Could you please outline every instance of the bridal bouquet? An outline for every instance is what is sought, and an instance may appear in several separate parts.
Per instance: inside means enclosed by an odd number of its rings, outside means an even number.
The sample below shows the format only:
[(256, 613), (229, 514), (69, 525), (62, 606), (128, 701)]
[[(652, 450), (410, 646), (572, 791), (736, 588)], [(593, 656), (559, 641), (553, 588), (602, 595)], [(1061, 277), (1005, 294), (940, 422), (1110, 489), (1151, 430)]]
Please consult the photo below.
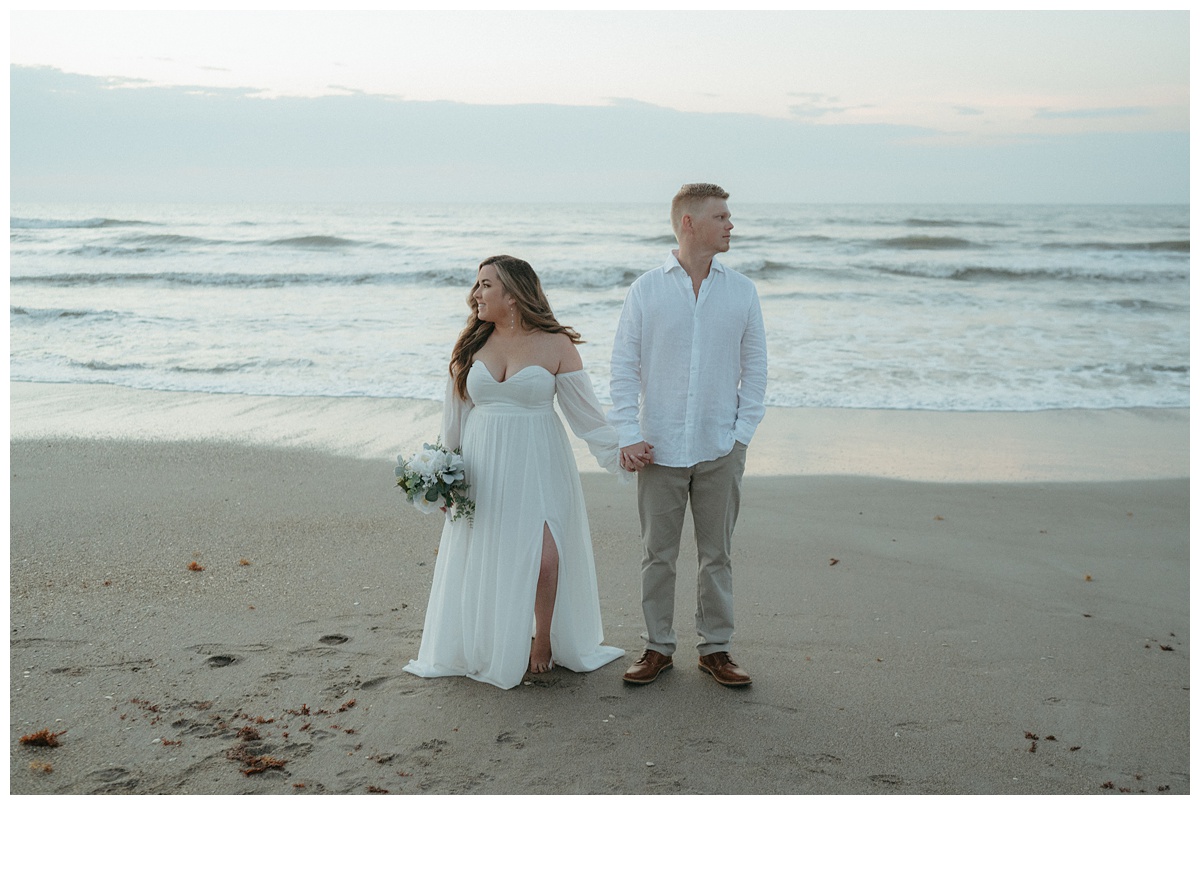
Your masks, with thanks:
[(465, 516), (470, 520), (474, 513), (474, 501), (468, 497), (469, 484), (465, 482), (465, 466), (460, 450), (448, 451), (439, 441), (433, 444), (425, 443), (421, 450), (406, 459), (399, 455), (395, 471), (398, 486), (405, 490), (408, 501), (424, 514), (442, 510), (449, 511), (451, 522)]

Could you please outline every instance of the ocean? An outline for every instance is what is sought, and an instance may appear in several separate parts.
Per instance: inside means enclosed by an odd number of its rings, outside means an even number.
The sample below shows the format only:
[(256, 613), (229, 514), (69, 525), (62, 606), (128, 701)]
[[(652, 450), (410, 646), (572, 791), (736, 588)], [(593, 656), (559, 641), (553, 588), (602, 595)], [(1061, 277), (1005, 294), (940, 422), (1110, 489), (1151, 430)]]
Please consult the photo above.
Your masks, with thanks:
[[(559, 320), (585, 336), (581, 351), (602, 401), (608, 401), (609, 355), (624, 294), (638, 274), (663, 262), (674, 245), (665, 205), (547, 205), (117, 205), (15, 204), (10, 207), (10, 379), (14, 381), (100, 383), (140, 389), (252, 395), (442, 399), (448, 355), (467, 314), (465, 299), (480, 259), (501, 252), (523, 257), (537, 270)], [(963, 411), (1032, 411), (1058, 409), (1179, 408), (1189, 405), (1189, 206), (933, 205), (742, 205), (733, 199), (733, 246), (723, 260), (756, 282), (764, 311), (770, 365), (767, 404), (774, 407)]]

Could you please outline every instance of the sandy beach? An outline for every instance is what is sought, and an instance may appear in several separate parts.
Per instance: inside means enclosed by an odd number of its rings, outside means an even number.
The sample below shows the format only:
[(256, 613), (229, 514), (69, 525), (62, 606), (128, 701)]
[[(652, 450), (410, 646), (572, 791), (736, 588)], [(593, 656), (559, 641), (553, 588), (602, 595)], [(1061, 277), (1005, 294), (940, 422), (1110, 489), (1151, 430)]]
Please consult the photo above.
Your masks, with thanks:
[[(1185, 878), (1193, 863), (1190, 561), (1192, 324), (1191, 23), (1188, 10), (711, 8), (400, 9), (14, 9), (10, 15), (9, 452), (8, 866), (13, 880), (336, 882), (361, 876), (431, 885), (688, 880), (715, 885), (801, 882), (1065, 885)], [(645, 648), (636, 480), (603, 473), (582, 441), (571, 439), (589, 522), (546, 515), (568, 575), (583, 544), (596, 555), (606, 666), (523, 675), (524, 633), (501, 689), (463, 677), (423, 679), (404, 671), (438, 622), (458, 633), (455, 579), (429, 594), (436, 566), (482, 563), (479, 532), (442, 543), (444, 516), (416, 511), (395, 485), (395, 462), (438, 438), (451, 349), (480, 319), (501, 322), (493, 343), (510, 368), (583, 364), (605, 410), (641, 341), (639, 374), (668, 381), (692, 428), (720, 410), (721, 372), (741, 366), (740, 404), (767, 409), (748, 452), (734, 550), (734, 658), (754, 684), (728, 689), (699, 667), (692, 630), (698, 563), (688, 518), (678, 564), (675, 666), (641, 687), (621, 679)], [(498, 444), (528, 456), (493, 495), (472, 460), (478, 500), (527, 515), (542, 474), (560, 473), (565, 452), (514, 442), (526, 423), (506, 407), (494, 410)], [(479, 263), (504, 252), (536, 268), (536, 288)], [(522, 333), (562, 322), (575, 345)], [(570, 582), (559, 588), (559, 628), (569, 619)], [(559, 629), (556, 656), (577, 660)]]
[[(674, 669), (649, 687), (627, 687), (619, 675), (641, 649), (635, 490), (601, 473), (584, 474), (608, 642), (627, 649), (626, 658), (590, 675), (557, 670), (507, 692), (464, 679), (422, 680), (400, 671), (418, 645), (441, 523), (408, 507), (393, 487), (390, 458), (353, 458), (301, 445), (266, 445), (229, 423), (215, 440), (202, 429), (170, 439), (123, 439), (105, 430), (49, 433), (24, 418), (41, 394), (45, 421), (64, 419), (53, 398), (88, 391), (13, 384), (10, 460), (10, 789), (13, 794), (574, 794), (873, 795), (1190, 794), (1188, 476), (1156, 476), (1169, 462), (1111, 460), (1107, 481), (1065, 479), (1046, 466), (1019, 468), (1020, 482), (982, 471), (976, 481), (919, 481), (867, 475), (782, 475), (752, 453), (734, 554), (739, 607), (734, 656), (756, 677), (748, 691), (725, 690), (699, 671), (683, 643)], [(1129, 450), (1170, 450), (1187, 431), (1186, 413), (1142, 420), (1142, 439), (1129, 436), (1129, 415), (1096, 413), (1061, 422), (1093, 424), (1097, 449), (1110, 428)], [(690, 618), (693, 548), (684, 543), (677, 618)], [(765, 421), (760, 448), (767, 453), (785, 446)], [(58, 747), (30, 746), (20, 738), (46, 730)], [(101, 388), (93, 402), (140, 395)], [(933, 439), (953, 425), (929, 416)], [(871, 433), (886, 432), (886, 416), (874, 416)], [(1098, 452), (1080, 449), (1075, 463), (1089, 463)]]

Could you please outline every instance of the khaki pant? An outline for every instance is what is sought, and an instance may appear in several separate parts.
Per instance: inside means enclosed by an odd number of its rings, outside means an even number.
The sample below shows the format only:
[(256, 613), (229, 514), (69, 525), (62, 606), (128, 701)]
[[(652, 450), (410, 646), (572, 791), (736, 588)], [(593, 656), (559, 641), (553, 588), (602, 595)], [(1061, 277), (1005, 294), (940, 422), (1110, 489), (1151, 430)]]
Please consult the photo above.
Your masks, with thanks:
[(644, 552), (642, 564), (642, 605), (647, 628), (647, 648), (669, 656), (676, 650), (676, 634), (673, 627), (677, 559), (686, 510), (690, 499), (698, 558), (696, 628), (700, 638), (698, 649), (701, 655), (728, 650), (733, 631), (732, 538), (739, 510), (741, 486), (747, 447), (736, 442), (733, 451), (720, 458), (683, 468), (648, 465), (638, 473), (638, 501)]

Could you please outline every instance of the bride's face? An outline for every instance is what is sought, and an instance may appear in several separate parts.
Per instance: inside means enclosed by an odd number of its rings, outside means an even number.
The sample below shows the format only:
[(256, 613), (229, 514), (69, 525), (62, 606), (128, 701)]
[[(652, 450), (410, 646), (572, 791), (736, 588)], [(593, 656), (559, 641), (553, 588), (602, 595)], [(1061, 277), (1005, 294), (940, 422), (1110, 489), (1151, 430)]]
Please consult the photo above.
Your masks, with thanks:
[(484, 265), (478, 272), (475, 291), (476, 310), (478, 318), (485, 322), (496, 323), (507, 317), (513, 298), (506, 293), (498, 278), (495, 268), (491, 265)]

